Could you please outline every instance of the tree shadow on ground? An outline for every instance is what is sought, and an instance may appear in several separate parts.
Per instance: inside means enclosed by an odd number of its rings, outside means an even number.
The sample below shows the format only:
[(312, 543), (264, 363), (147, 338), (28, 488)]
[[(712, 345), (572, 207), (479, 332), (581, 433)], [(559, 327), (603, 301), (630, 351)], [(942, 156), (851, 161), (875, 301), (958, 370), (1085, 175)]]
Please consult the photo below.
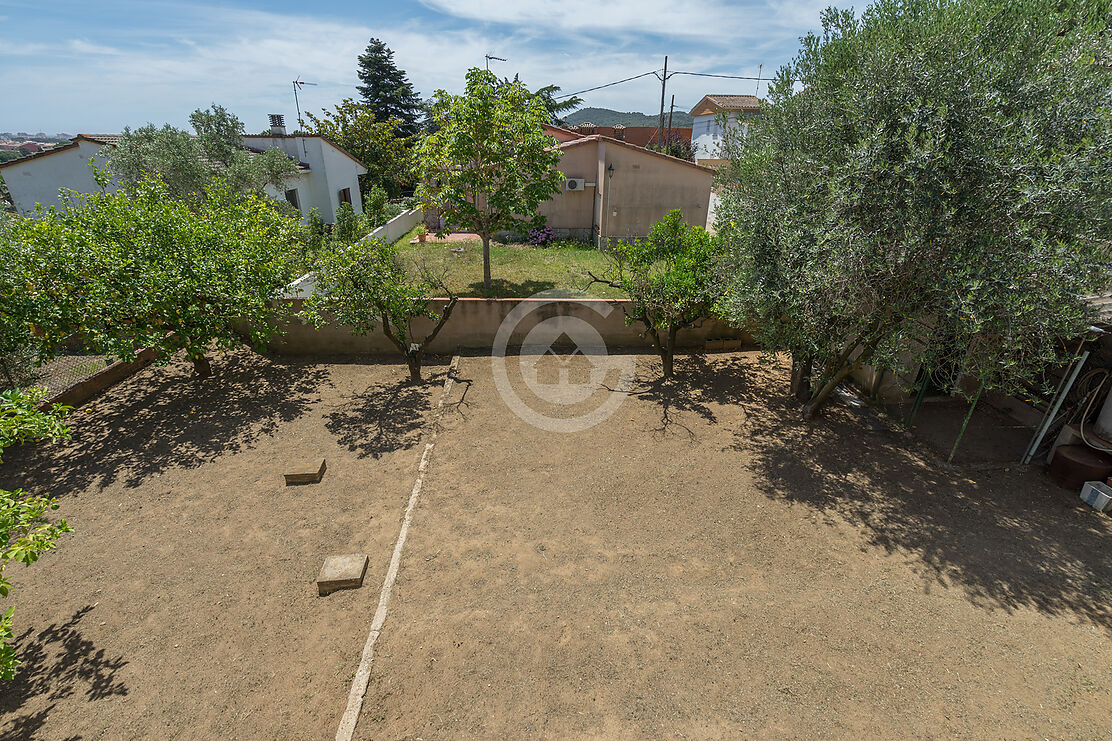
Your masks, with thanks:
[(411, 448), (419, 443), (425, 419), (430, 412), (430, 387), (440, 385), (443, 380), (443, 373), (428, 374), (421, 384), (402, 379), (389, 383), (372, 386), (362, 392), (349, 396), (346, 401), (327, 414), (325, 426), (337, 439), (339, 443), (362, 458), (369, 457), (378, 458), (391, 452)]
[(0, 488), (24, 488), (56, 497), (83, 490), (92, 485), (105, 486), (117, 481), (134, 488), (151, 476), (173, 468), (193, 468), (227, 453), (251, 447), (260, 437), (273, 434), (281, 424), (298, 418), (318, 398), (318, 388), (329, 379), (328, 370), (313, 362), (266, 357), (244, 348), (214, 358), (214, 375), (204, 379), (194, 377), (190, 363), (176, 360), (164, 367), (149, 367), (71, 414), (72, 441), (27, 444), (8, 450), (0, 474)]
[(713, 408), (717, 404), (747, 404), (748, 379), (753, 366), (738, 359), (710, 359), (700, 354), (682, 355), (677, 354), (674, 359), (673, 378), (665, 378), (661, 375), (662, 367), (658, 358), (647, 362), (642, 360), (642, 369), (634, 386), (630, 390), (630, 396), (658, 405), (661, 415), (661, 425), (651, 431), (662, 435), (681, 431), (694, 438), (695, 432), (681, 421), (683, 413), (692, 413), (708, 424), (716, 424), (718, 420)]
[[(57, 701), (81, 692), (89, 702), (128, 694), (128, 689), (116, 675), (128, 663), (120, 657), (109, 656), (83, 636), (78, 624), (94, 607), (90, 605), (79, 609), (65, 624), (53, 624), (33, 636), (30, 627), (16, 639), (15, 646), (21, 663), (13, 681), (4, 683), (0, 699), (0, 737), (25, 740), (46, 737), (35, 735), (41, 731)], [(24, 706), (30, 702), (39, 707), (44, 702), (49, 703), (40, 710), (25, 710)]]
[(1053, 615), (1073, 615), (1112, 630), (1112, 545), (1112, 520), (1082, 505), (1076, 495), (1054, 487), (1039, 467), (1015, 467), (1009, 471), (966, 473), (945, 465), (905, 435), (835, 405), (826, 408), (822, 416), (809, 423), (801, 421), (798, 404), (787, 397), (787, 373), (782, 369), (769, 369), (751, 361), (746, 423), (732, 447), (750, 454), (758, 489), (770, 499), (798, 503), (846, 519), (864, 533), (868, 543), (892, 553), (912, 554), (926, 585), (960, 586), (975, 605), (1010, 611), (1028, 607)]
[(547, 280), (531, 280), (515, 281), (499, 278), (492, 278), (491, 289), (487, 291), (482, 281), (477, 281), (470, 284), (458, 295), (462, 297), (483, 298), (525, 298), (544, 291), (549, 291), (556, 288), (557, 283)]

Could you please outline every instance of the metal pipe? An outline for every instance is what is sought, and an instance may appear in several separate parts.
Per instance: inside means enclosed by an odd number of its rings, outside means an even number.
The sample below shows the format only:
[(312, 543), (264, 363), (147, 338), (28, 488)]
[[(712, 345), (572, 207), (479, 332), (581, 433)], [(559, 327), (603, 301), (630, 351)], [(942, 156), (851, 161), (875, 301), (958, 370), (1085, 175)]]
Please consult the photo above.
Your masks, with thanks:
[(1076, 380), (1091, 351), (1086, 350), (1075, 362), (1073, 368), (1066, 381), (1059, 389), (1052, 406), (1048, 411), (1030, 443), (1021, 460), (1021, 464), (1028, 464), (1041, 444), (1051, 424)]
[(985, 384), (983, 380), (979, 387), (978, 391), (971, 404), (962, 426), (951, 450), (946, 463), (952, 462), (959, 444), (964, 435), (968, 424), (972, 416), (984, 388)]

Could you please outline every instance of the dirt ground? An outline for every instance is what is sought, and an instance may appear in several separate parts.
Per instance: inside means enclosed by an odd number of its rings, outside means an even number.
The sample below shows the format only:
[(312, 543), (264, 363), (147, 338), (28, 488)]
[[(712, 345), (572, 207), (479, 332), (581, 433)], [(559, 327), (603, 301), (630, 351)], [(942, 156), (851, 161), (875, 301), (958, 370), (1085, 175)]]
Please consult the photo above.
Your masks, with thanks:
[[(1112, 521), (1050, 484), (1038, 468), (962, 474), (860, 414), (836, 408), (808, 426), (785, 400), (785, 369), (762, 366), (754, 353), (680, 358), (675, 383), (661, 383), (656, 359), (636, 355), (637, 382), (613, 416), (595, 428), (571, 434), (544, 432), (520, 420), (498, 397), (488, 357), (463, 357), (409, 536), (356, 737), (368, 739), (547, 738), (1108, 738), (1112, 722)], [(0, 466), (0, 484), (55, 492), (76, 531), (31, 569), (13, 571), (19, 649), (26, 663), (16, 682), (0, 689), (0, 737), (25, 739), (192, 738), (331, 738), (336, 730), (417, 466), (421, 426), (441, 386), (408, 387), (401, 365), (273, 361), (243, 352), (207, 382), (190, 380), (185, 365), (147, 369), (79, 413), (72, 443), (24, 447)], [(364, 588), (317, 598), (312, 583), (324, 555), (354, 551), (372, 554)], [(310, 450), (330, 460), (321, 485), (285, 488), (279, 480), (284, 464)]]
[[(204, 381), (192, 379), (189, 363), (148, 368), (73, 414), (73, 441), (11, 449), (0, 467), (0, 486), (58, 495), (62, 514), (76, 530), (31, 568), (11, 566), (18, 650), (23, 663), (14, 682), (0, 686), (0, 739), (238, 738), (296, 739), (332, 737), (344, 705), (417, 465), (421, 425), (440, 384), (406, 386), (404, 364), (275, 362), (246, 351), (214, 361), (216, 375)], [(352, 552), (371, 555), (364, 588), (317, 597), (314, 581), (325, 555)], [(320, 484), (284, 487), (282, 474), (290, 461), (311, 456), (326, 457), (329, 469)], [(444, 368), (432, 368), (431, 378), (440, 382)]]
[(675, 385), (657, 383), (658, 363), (639, 356), (639, 384), (610, 420), (591, 430), (559, 437), (524, 424), (499, 401), (487, 358), (468, 358), (429, 472), (357, 734), (363, 738), (1108, 738), (1112, 731), (1112, 521), (1051, 486), (1036, 468), (963, 477), (908, 449), (905, 439), (838, 409), (810, 427), (784, 402), (785, 370), (759, 367), (754, 354), (684, 359)]

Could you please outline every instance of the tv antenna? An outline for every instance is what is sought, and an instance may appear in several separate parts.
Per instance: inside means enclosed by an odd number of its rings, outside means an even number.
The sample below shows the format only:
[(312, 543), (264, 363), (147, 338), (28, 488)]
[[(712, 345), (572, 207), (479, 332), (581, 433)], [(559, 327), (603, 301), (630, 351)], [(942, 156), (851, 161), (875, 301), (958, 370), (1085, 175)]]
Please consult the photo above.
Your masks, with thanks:
[(486, 70), (489, 71), (489, 65), (490, 61), (500, 61), (504, 62), (508, 60), (507, 59), (494, 56), (489, 53), (485, 55), (486, 65)]
[(299, 77), (292, 82), (295, 99), (295, 105), (297, 112), (298, 130), (303, 132), (304, 128), (299, 103), (299, 89), (303, 86), (307, 85), (316, 87), (317, 83), (302, 81), (300, 79), (300, 75)]

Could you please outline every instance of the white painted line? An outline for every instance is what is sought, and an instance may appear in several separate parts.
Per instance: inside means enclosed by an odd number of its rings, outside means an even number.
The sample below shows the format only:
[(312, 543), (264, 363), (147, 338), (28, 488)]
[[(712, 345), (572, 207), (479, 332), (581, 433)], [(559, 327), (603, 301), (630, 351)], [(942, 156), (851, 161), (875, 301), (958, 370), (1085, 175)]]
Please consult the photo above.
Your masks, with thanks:
[(427, 442), (419, 465), (417, 478), (414, 483), (381, 592), (380, 597), (363, 651), (360, 663), (352, 683), (347, 705), (336, 734), (336, 741), (351, 741), (358, 721), (369, 682), (374, 647), (384, 625), (403, 550), (431, 455), (438, 437), (438, 424), (444, 403), (450, 392), (453, 384), (453, 376), (459, 365), (458, 353), (451, 362), (441, 395), (426, 432)]

